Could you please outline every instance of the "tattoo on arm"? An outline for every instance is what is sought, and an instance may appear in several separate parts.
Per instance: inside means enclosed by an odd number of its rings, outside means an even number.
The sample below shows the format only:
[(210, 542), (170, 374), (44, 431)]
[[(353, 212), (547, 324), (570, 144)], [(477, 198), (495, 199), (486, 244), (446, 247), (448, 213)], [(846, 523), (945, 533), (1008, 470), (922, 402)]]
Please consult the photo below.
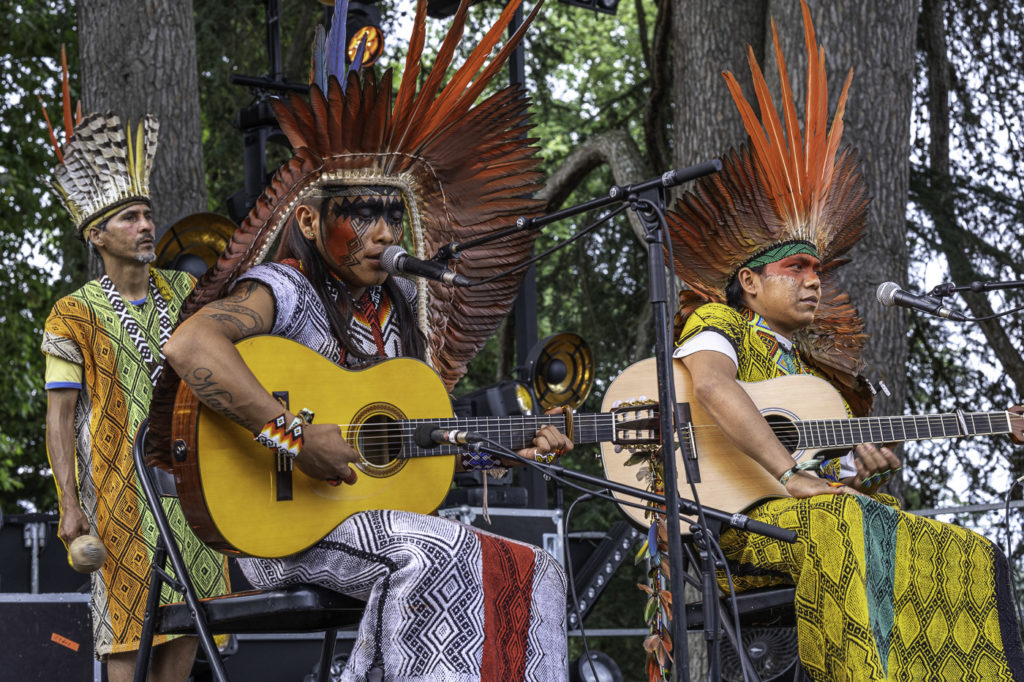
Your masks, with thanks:
[(260, 285), (255, 282), (251, 281), (242, 285), (236, 292), (224, 299), (212, 302), (206, 306), (206, 316), (216, 321), (236, 340), (269, 330), (266, 322), (261, 314), (245, 304)]
[(195, 394), (204, 404), (246, 428), (250, 428), (242, 416), (236, 413), (231, 407), (233, 396), (229, 391), (221, 387), (213, 378), (213, 371), (205, 367), (198, 367), (184, 380)]

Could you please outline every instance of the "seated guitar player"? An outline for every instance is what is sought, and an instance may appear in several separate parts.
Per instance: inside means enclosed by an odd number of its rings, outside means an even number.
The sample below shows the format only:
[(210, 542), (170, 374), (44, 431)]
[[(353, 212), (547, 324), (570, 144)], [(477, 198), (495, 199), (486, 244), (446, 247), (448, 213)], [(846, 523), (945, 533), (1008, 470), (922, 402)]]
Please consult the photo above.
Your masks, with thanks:
[[(298, 404), (284, 410), (247, 367), (233, 343), (255, 335), (279, 335), (297, 341), (343, 367), (359, 368), (386, 358), (409, 356), (435, 363), (449, 387), (465, 370), (465, 364), (494, 331), (515, 298), (516, 276), (458, 297), (439, 285), (390, 277), (380, 263), (383, 249), (401, 243), (407, 221), (420, 245), (492, 231), (538, 209), (539, 203), (526, 198), (537, 182), (537, 160), (524, 134), (528, 103), (519, 93), (505, 89), (483, 103), (492, 113), (475, 117), (474, 97), (449, 97), (447, 89), (416, 92), (416, 76), (403, 83), (392, 106), (390, 72), (382, 77), (334, 75), (310, 88), (311, 105), (298, 97), (274, 108), (296, 154), (280, 170), (234, 240), (254, 244), (246, 254), (281, 237), (275, 262), (230, 271), (225, 256), (218, 272), (231, 272), (229, 294), (205, 305), (183, 323), (164, 348), (170, 365), (204, 404), (248, 429), (268, 450), (265, 457), (285, 456), (306, 476), (358, 488), (363, 474), (355, 465), (360, 455), (335, 423), (304, 423)], [(307, 550), (281, 558), (243, 558), (238, 561), (248, 581), (261, 588), (309, 582), (368, 601), (358, 636), (342, 680), (563, 680), (567, 677), (565, 576), (556, 560), (538, 548), (489, 534), (458, 522), (397, 509), (355, 512)], [(529, 258), (532, 236), (501, 242), (497, 252), (463, 259), (489, 275)], [(574, 447), (568, 436), (548, 424), (537, 430), (522, 457), (549, 461)], [(476, 453), (463, 456), (461, 469), (486, 469), (500, 463), (496, 455)], [(455, 88), (476, 77), (482, 58), (450, 77)], [(416, 24), (422, 29), (426, 4), (421, 2)]]
[[(868, 196), (854, 153), (828, 135), (827, 109), (808, 106), (805, 144), (767, 135), (730, 74), (726, 75), (752, 142), (727, 156), (720, 175), (698, 181), (694, 192), (681, 198), (669, 216), (677, 273), (689, 286), (680, 314), (682, 325), (676, 354), (691, 374), (693, 395), (741, 456), (754, 459), (791, 495), (759, 503), (747, 512), (753, 519), (796, 531), (798, 542), (789, 544), (750, 532), (726, 530), (719, 539), (738, 589), (784, 584), (794, 585), (800, 660), (814, 680), (1024, 680), (1024, 654), (1010, 595), (1007, 562), (994, 544), (967, 529), (902, 512), (893, 498), (876, 492), (902, 466), (891, 449), (866, 442), (841, 458), (798, 465), (738, 381), (759, 382), (794, 374), (812, 374), (831, 381), (847, 400), (850, 414), (863, 414), (871, 402), (858, 375), (864, 328), (847, 296), (839, 291), (834, 270), (866, 229)], [(805, 9), (811, 92), (825, 92), (824, 73)], [(844, 89), (830, 133), (840, 134)], [(761, 114), (775, 110), (769, 96), (762, 94)], [(791, 107), (792, 94), (783, 89), (783, 106)], [(764, 84), (759, 70), (751, 69), (758, 84)]]

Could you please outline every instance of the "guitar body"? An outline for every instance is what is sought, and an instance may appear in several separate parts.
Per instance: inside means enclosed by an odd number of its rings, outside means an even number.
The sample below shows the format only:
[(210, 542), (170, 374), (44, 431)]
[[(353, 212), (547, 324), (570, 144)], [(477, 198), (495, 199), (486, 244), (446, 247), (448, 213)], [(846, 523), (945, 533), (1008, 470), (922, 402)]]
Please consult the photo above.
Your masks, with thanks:
[(255, 442), (250, 432), (199, 403), (182, 382), (174, 415), (174, 441), (175, 477), (185, 515), (201, 541), (222, 551), (260, 557), (283, 557), (312, 546), (352, 513), (374, 509), (398, 509), (428, 514), (439, 506), (450, 488), (456, 459), (452, 455), (400, 458), (397, 449), (404, 447), (400, 436), (382, 444), (367, 435), (396, 420), (452, 417), (451, 403), (444, 385), (434, 371), (418, 360), (399, 357), (359, 371), (345, 370), (298, 343), (278, 337), (262, 336), (243, 340), (236, 345), (244, 361), (265, 388), (285, 403), (294, 414), (304, 407), (315, 412), (314, 423), (340, 424), (345, 439), (361, 453), (356, 484), (334, 486), (307, 476), (298, 469), (279, 473), (274, 452)]
[[(740, 512), (768, 498), (787, 496), (783, 486), (755, 461), (738, 450), (721, 432), (694, 397), (689, 374), (680, 360), (673, 361), (677, 403), (688, 403), (691, 411), (697, 463), (701, 481), (696, 485), (701, 504), (731, 513)], [(761, 382), (740, 384), (769, 422), (785, 422), (820, 419), (846, 419), (847, 415), (841, 396), (827, 381), (808, 375), (792, 375)], [(616, 401), (633, 401), (644, 395), (649, 400), (658, 400), (656, 360), (651, 358), (630, 366), (615, 379), (606, 393), (602, 409), (607, 412)], [(617, 454), (612, 444), (601, 445), (604, 471), (609, 480), (628, 485), (645, 487), (637, 475), (645, 465), (624, 466), (631, 454), (627, 448)], [(693, 496), (686, 479), (684, 464), (677, 448), (675, 453), (680, 496), (691, 501)], [(631, 521), (640, 526), (649, 527), (651, 522), (640, 508), (619, 505)], [(795, 464), (814, 457), (822, 450), (791, 450)], [(631, 502), (636, 501), (616, 493), (618, 499)]]

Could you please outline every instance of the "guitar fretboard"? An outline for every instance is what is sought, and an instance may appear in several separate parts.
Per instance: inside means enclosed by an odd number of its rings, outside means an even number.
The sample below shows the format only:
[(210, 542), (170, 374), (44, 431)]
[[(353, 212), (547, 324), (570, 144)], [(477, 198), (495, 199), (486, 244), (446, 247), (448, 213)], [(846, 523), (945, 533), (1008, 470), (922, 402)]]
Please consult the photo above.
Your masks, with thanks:
[(786, 429), (794, 429), (799, 439), (797, 449), (838, 448), (852, 447), (862, 443), (888, 443), (982, 435), (1004, 434), (1011, 432), (1010, 415), (1006, 412), (963, 412), (918, 416), (878, 417), (798, 421), (778, 427), (780, 437), (784, 438)]
[[(565, 434), (565, 417), (561, 415), (521, 415), (519, 416), (406, 420), (394, 425), (401, 429), (404, 457), (418, 457), (453, 454), (460, 450), (459, 446), (439, 445), (435, 448), (423, 448), (415, 444), (413, 437), (418, 426), (428, 424), (444, 430), (464, 430), (476, 432), (490, 440), (496, 441), (513, 450), (518, 450), (531, 446), (536, 433), (542, 426), (551, 425)], [(573, 443), (595, 443), (612, 441), (614, 436), (614, 418), (612, 414), (573, 414)]]

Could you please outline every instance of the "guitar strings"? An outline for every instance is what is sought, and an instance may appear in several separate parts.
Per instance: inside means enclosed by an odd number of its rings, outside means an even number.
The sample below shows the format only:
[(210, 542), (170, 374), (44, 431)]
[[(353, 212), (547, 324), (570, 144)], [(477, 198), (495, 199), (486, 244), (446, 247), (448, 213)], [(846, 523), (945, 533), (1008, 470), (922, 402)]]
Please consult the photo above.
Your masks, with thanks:
[[(814, 440), (811, 436), (825, 436), (821, 447), (855, 445), (861, 442), (924, 440), (940, 437), (967, 435), (991, 435), (1011, 432), (1010, 423), (1022, 418), (1007, 411), (996, 412), (952, 413), (933, 415), (890, 417), (868, 417), (848, 419), (803, 420), (796, 422), (769, 422), (770, 427), (779, 439), (792, 441), (795, 436), (797, 447), (801, 442)], [(461, 426), (489, 432), (497, 431), (522, 438), (535, 432), (542, 425), (564, 426), (564, 418), (560, 415), (516, 415), (505, 417), (492, 417), (463, 419), (448, 417), (386, 422), (368, 422), (340, 424), (342, 428), (358, 428), (359, 435), (369, 438), (385, 438), (400, 435), (404, 442), (422, 424), (436, 423), (439, 428)], [(575, 427), (583, 430), (610, 427), (617, 431), (635, 432), (654, 431), (650, 429), (626, 429), (613, 420), (616, 413), (612, 413), (574, 414)], [(683, 427), (685, 434), (707, 429), (720, 430), (714, 425), (690, 424)], [(971, 433), (963, 433), (960, 416), (969, 418), (975, 427)], [(978, 420), (988, 420), (988, 429), (978, 428)], [(1002, 419), (1006, 425), (998, 427), (993, 424), (993, 419)], [(611, 436), (607, 440), (613, 442), (631, 439)], [(896, 434), (896, 425), (901, 426), (904, 433)], [(802, 447), (814, 447), (820, 443), (812, 442)], [(941, 429), (941, 433), (932, 433), (931, 429)], [(915, 433), (910, 435), (908, 427), (912, 427)], [(925, 435), (919, 432), (926, 428)]]

